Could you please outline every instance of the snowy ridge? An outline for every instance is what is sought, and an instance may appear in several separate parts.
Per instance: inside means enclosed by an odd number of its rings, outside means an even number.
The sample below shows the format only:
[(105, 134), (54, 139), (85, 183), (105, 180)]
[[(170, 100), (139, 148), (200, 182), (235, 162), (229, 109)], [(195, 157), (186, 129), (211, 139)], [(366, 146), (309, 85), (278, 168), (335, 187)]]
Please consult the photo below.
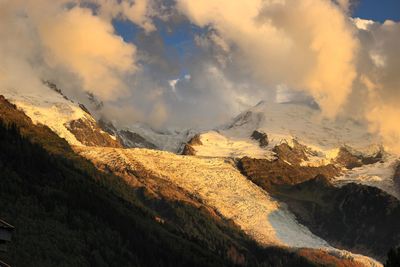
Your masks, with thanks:
[(121, 147), (119, 141), (113, 136), (101, 130), (96, 121), (89, 112), (86, 107), (67, 98), (58, 88), (44, 86), (37, 88), (33, 91), (23, 92), (23, 93), (10, 89), (0, 89), (0, 95), (4, 95), (4, 97), (14, 104), (26, 114), (32, 120), (34, 124), (42, 124), (47, 126), (59, 136), (67, 141), (70, 145), (79, 146), (112, 146)]
[(162, 151), (142, 149), (88, 148), (81, 148), (76, 150), (83, 156), (93, 161), (110, 166), (121, 165), (118, 169), (124, 168), (133, 169), (143, 166), (148, 172), (174, 183), (203, 200), (205, 204), (211, 207), (226, 218), (231, 219), (260, 244), (295, 247), (303, 247), (324, 249), (330, 253), (355, 260), (366, 266), (382, 266), (381, 264), (367, 257), (332, 248), (328, 243), (311, 233), (308, 229), (297, 222), (294, 216), (281, 204), (272, 198), (264, 191), (244, 177), (235, 167), (231, 161), (225, 159), (190, 156), (182, 156)]
[(61, 137), (67, 140), (72, 145), (82, 145), (71, 132), (67, 129), (65, 125), (74, 120), (82, 119), (85, 120), (96, 121), (91, 116), (80, 108), (78, 104), (66, 99), (60, 94), (48, 88), (44, 87), (41, 92), (25, 92), (22, 94), (16, 90), (6, 89), (1, 89), (0, 94), (4, 95), (8, 100), (24, 111), (27, 116), (30, 117), (35, 124), (39, 123), (47, 126)]

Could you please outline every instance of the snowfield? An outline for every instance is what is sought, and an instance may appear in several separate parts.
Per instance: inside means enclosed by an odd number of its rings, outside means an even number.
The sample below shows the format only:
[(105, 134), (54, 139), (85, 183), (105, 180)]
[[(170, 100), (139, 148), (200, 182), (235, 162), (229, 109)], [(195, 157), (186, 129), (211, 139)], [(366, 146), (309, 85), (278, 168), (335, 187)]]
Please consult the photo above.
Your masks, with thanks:
[(297, 222), (294, 216), (281, 204), (272, 198), (264, 191), (251, 182), (236, 169), (231, 160), (218, 158), (209, 158), (194, 156), (182, 156), (162, 151), (143, 149), (86, 148), (81, 147), (76, 150), (83, 156), (97, 163), (105, 164), (112, 169), (116, 167), (132, 169), (143, 167), (149, 172), (161, 178), (172, 182), (201, 199), (205, 204), (214, 209), (224, 217), (232, 220), (238, 225), (250, 236), (263, 245), (271, 245), (297, 247), (318, 248), (327, 250), (331, 253), (339, 254), (343, 257), (349, 257), (363, 263), (367, 266), (380, 266), (382, 265), (369, 258), (332, 248), (328, 243), (311, 233), (308, 229)]
[(225, 136), (215, 131), (211, 131), (200, 135), (200, 139), (203, 145), (194, 146), (196, 151), (196, 155), (201, 156), (223, 157), (228, 158), (241, 158), (245, 156), (250, 156), (253, 158), (267, 158), (271, 160), (275, 158), (275, 154), (271, 151), (267, 149), (261, 148), (258, 141), (249, 139), (230, 137)]

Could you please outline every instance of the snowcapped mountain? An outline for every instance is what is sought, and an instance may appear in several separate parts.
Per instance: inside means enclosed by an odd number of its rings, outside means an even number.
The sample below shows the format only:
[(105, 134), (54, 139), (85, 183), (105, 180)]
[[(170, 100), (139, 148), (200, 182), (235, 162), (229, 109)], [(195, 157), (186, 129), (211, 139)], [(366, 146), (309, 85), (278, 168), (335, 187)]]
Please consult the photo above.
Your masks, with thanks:
[[(47, 126), (61, 137), (67, 140), (70, 145), (79, 146), (123, 147), (137, 147), (166, 150), (173, 152), (178, 152), (182, 150), (184, 144), (194, 136), (195, 132), (190, 130), (182, 131), (158, 131), (143, 123), (137, 123), (130, 126), (118, 129), (110, 122), (102, 120), (98, 122), (96, 120), (85, 106), (70, 99), (54, 84), (45, 81), (43, 86), (34, 90), (21, 92), (21, 90), (0, 88), (0, 95), (4, 95), (7, 99), (23, 111), (32, 119), (34, 123), (39, 123)], [(88, 96), (93, 102), (93, 94)], [(97, 100), (96, 106), (101, 107)]]
[(70, 145), (79, 146), (85, 145), (88, 146), (101, 146), (122, 147), (116, 139), (99, 128), (96, 121), (84, 106), (69, 99), (56, 87), (50, 88), (44, 86), (31, 91), (25, 91), (22, 94), (19, 90), (0, 88), (0, 94), (6, 97), (11, 102), (24, 112), (36, 124), (42, 124), (47, 126), (53, 131), (66, 140)]
[[(121, 176), (134, 186), (139, 186), (134, 180), (142, 176), (143, 182), (139, 185), (149, 191), (169, 191), (168, 195), (178, 195), (177, 188), (222, 217), (231, 221), (261, 245), (316, 249), (343, 259), (349, 259), (364, 266), (382, 266), (379, 262), (360, 254), (382, 258), (381, 251), (387, 247), (376, 248), (373, 252), (357, 250), (357, 245), (351, 246), (340, 238), (336, 239), (329, 235), (322, 239), (312, 222), (308, 222), (298, 213), (297, 206), (293, 207), (292, 187), (304, 183), (321, 174), (327, 177), (330, 184), (347, 191), (346, 185), (353, 182), (376, 187), (398, 198), (399, 194), (393, 178), (394, 170), (397, 166), (397, 157), (388, 154), (380, 144), (379, 138), (368, 133), (366, 126), (351, 120), (339, 119), (334, 121), (321, 118), (318, 108), (299, 103), (269, 103), (263, 102), (237, 116), (230, 122), (216, 129), (199, 133), (193, 130), (179, 131), (156, 131), (146, 124), (140, 123), (119, 129), (109, 122), (100, 120), (98, 123), (85, 107), (70, 100), (59, 91), (48, 89), (45, 94), (2, 89), (0, 93), (13, 103), (36, 123), (46, 125), (58, 135), (68, 141), (80, 155), (90, 160), (97, 166)], [(161, 190), (160, 186), (146, 179), (149, 175), (157, 177), (158, 181), (164, 181), (167, 185)], [(317, 183), (317, 187), (324, 192), (324, 185)], [(389, 197), (385, 195), (378, 201), (386, 201)], [(282, 198), (289, 191), (290, 197)], [(341, 192), (329, 189), (341, 196)], [(185, 155), (176, 155), (182, 151)]]

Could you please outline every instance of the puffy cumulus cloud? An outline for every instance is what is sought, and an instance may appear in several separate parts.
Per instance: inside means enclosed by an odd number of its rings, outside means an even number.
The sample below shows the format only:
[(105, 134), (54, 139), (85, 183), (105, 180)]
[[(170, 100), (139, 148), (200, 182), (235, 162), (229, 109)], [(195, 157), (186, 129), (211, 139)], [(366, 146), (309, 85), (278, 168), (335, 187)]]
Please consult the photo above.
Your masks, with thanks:
[[(57, 81), (69, 79), (75, 88), (70, 90), (82, 93), (89, 90), (104, 100), (112, 100), (125, 95), (129, 93), (125, 77), (133, 74), (137, 68), (135, 61), (136, 55), (135, 45), (124, 42), (122, 38), (116, 34), (110, 21), (94, 14), (91, 9), (79, 5), (79, 1), (23, 0), (1, 0), (0, 5), (0, 35), (2, 40), (7, 40), (0, 43), (0, 54), (2, 58), (0, 67), (3, 71), (3, 76), (7, 76), (7, 86), (17, 87), (21, 90), (35, 87), (40, 88), (40, 82), (43, 78)], [(62, 87), (69, 87), (66, 82)], [(2, 78), (4, 85), (6, 79)]]
[(122, 75), (135, 72), (136, 67), (134, 62), (135, 48), (132, 44), (128, 44), (123, 41), (121, 37), (115, 35), (112, 25), (100, 19), (99, 17), (93, 16), (91, 10), (77, 7), (73, 8), (62, 12), (52, 17), (46, 17), (38, 21), (38, 31), (45, 49), (45, 58), (50, 66), (61, 65), (79, 76), (83, 81), (83, 85), (86, 90), (94, 92), (102, 99), (112, 99), (126, 94), (128, 90), (123, 80)]
[(24, 15), (22, 1), (12, 1), (2, 0), (0, 3), (0, 40), (0, 54), (1, 58), (0, 65), (0, 85), (2, 89), (7, 88), (20, 88), (26, 90), (34, 90), (34, 88), (40, 88), (42, 85), (38, 77), (40, 70), (39, 68), (34, 68), (33, 65), (40, 65), (40, 63), (34, 64), (40, 60), (41, 49), (38, 38), (28, 18)]
[(399, 121), (400, 111), (400, 77), (399, 73), (400, 67), (400, 24), (392, 21), (386, 21), (384, 24), (368, 22), (368, 27), (364, 27), (359, 31), (360, 40), (364, 44), (360, 53), (359, 64), (360, 86), (366, 90), (367, 96), (365, 103), (359, 102), (356, 104), (365, 105), (365, 114), (371, 125), (371, 131), (379, 133), (382, 137), (387, 147), (395, 152), (400, 153), (400, 125)]
[(227, 43), (236, 48), (237, 55), (235, 64), (239, 64), (243, 68), (249, 68), (257, 80), (262, 80), (267, 87), (274, 87), (280, 84), (285, 84), (289, 87), (307, 91), (317, 100), (326, 116), (333, 117), (340, 111), (352, 89), (353, 82), (356, 77), (355, 57), (357, 53), (358, 43), (353, 27), (345, 12), (333, 2), (324, 0), (306, 0), (302, 1), (292, 0), (251, 0), (243, 2), (235, 1), (216, 1), (208, 0), (200, 1), (178, 0), (176, 5), (194, 23), (202, 27), (209, 26), (215, 30)]

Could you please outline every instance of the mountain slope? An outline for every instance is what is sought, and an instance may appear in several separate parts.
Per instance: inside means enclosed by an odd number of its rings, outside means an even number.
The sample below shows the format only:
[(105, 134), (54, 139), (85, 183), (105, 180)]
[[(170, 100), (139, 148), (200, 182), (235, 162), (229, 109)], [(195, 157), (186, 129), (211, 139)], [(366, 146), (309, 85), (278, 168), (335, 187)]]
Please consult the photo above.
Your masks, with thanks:
[[(66, 143), (47, 128), (41, 125), (33, 125), (29, 118), (3, 99), (1, 107), (0, 140), (1, 216), (15, 226), (17, 230), (6, 260), (16, 266), (180, 266), (230, 266), (234, 262), (251, 266), (263, 265), (270, 266), (315, 266), (308, 260), (291, 252), (277, 248), (261, 248), (249, 240), (234, 227), (207, 212), (194, 209), (188, 203), (176, 201), (157, 202), (151, 198), (144, 202), (133, 188), (122, 179), (109, 174), (99, 172), (89, 163), (75, 154)], [(184, 229), (180, 229), (179, 225), (155, 217), (157, 211), (150, 208), (158, 203), (171, 211), (175, 211), (174, 216), (191, 224)]]
[[(247, 180), (235, 167), (233, 163), (222, 159), (181, 156), (166, 152), (141, 149), (87, 148), (78, 148), (79, 153), (85, 157), (90, 159), (97, 165), (104, 165), (112, 171), (125, 172), (132, 170), (144, 169), (146, 174), (150, 173), (159, 177), (164, 180), (169, 181), (186, 190), (203, 201), (205, 205), (215, 209), (217, 213), (239, 225), (243, 230), (261, 244), (268, 245), (295, 247), (316, 248), (336, 254), (340, 258), (347, 258), (352, 260), (355, 264), (359, 263), (365, 266), (380, 266), (379, 263), (365, 257), (334, 249), (325, 241), (310, 233), (308, 229), (299, 224), (292, 215), (279, 203), (262, 190)], [(136, 171), (135, 176), (140, 175)]]
[(36, 124), (42, 124), (47, 126), (59, 136), (67, 140), (69, 144), (74, 145), (101, 146), (122, 147), (120, 143), (114, 138), (99, 128), (96, 121), (84, 106), (76, 103), (64, 96), (60, 90), (53, 86), (49, 88), (44, 85), (42, 87), (36, 88), (30, 92), (26, 92), (22, 93), (16, 90), (0, 88), (0, 93), (20, 109)]
[[(57, 146), (59, 142), (47, 128), (39, 124), (34, 127), (27, 126), (30, 137), (46, 147), (50, 151), (56, 152), (73, 160), (77, 160), (76, 165), (80, 168), (89, 168), (95, 179), (124, 201), (143, 208), (151, 214), (150, 218), (162, 226), (172, 230), (173, 235), (177, 235), (185, 240), (191, 240), (206, 253), (217, 255), (228, 262), (241, 264), (260, 263), (272, 259), (267, 249), (263, 257), (259, 253), (260, 249), (243, 235), (239, 227), (256, 240), (265, 245), (284, 246), (288, 249), (295, 248), (296, 253), (305, 253), (309, 259), (319, 254), (321, 258), (327, 257), (332, 261), (338, 261), (349, 266), (379, 266), (379, 264), (367, 258), (331, 248), (326, 242), (311, 234), (309, 230), (296, 222), (294, 216), (262, 190), (250, 182), (237, 170), (235, 165), (223, 159), (214, 158), (185, 157), (159, 151), (152, 151), (141, 149), (126, 150), (117, 148), (90, 147), (79, 145), (74, 148), (82, 155), (92, 160), (103, 173), (98, 173), (94, 166), (84, 162), (67, 145)], [(274, 157), (281, 155), (277, 150), (270, 150)], [(8, 106), (8, 113), (13, 118), (12, 106)], [(29, 119), (23, 117), (24, 125), (30, 125)], [(56, 145), (48, 145), (46, 140), (53, 141)], [(294, 159), (288, 156), (285, 160), (289, 163)], [(18, 114), (19, 120), (24, 116)], [(300, 246), (307, 248), (299, 250)], [(288, 253), (284, 249), (281, 253)]]

